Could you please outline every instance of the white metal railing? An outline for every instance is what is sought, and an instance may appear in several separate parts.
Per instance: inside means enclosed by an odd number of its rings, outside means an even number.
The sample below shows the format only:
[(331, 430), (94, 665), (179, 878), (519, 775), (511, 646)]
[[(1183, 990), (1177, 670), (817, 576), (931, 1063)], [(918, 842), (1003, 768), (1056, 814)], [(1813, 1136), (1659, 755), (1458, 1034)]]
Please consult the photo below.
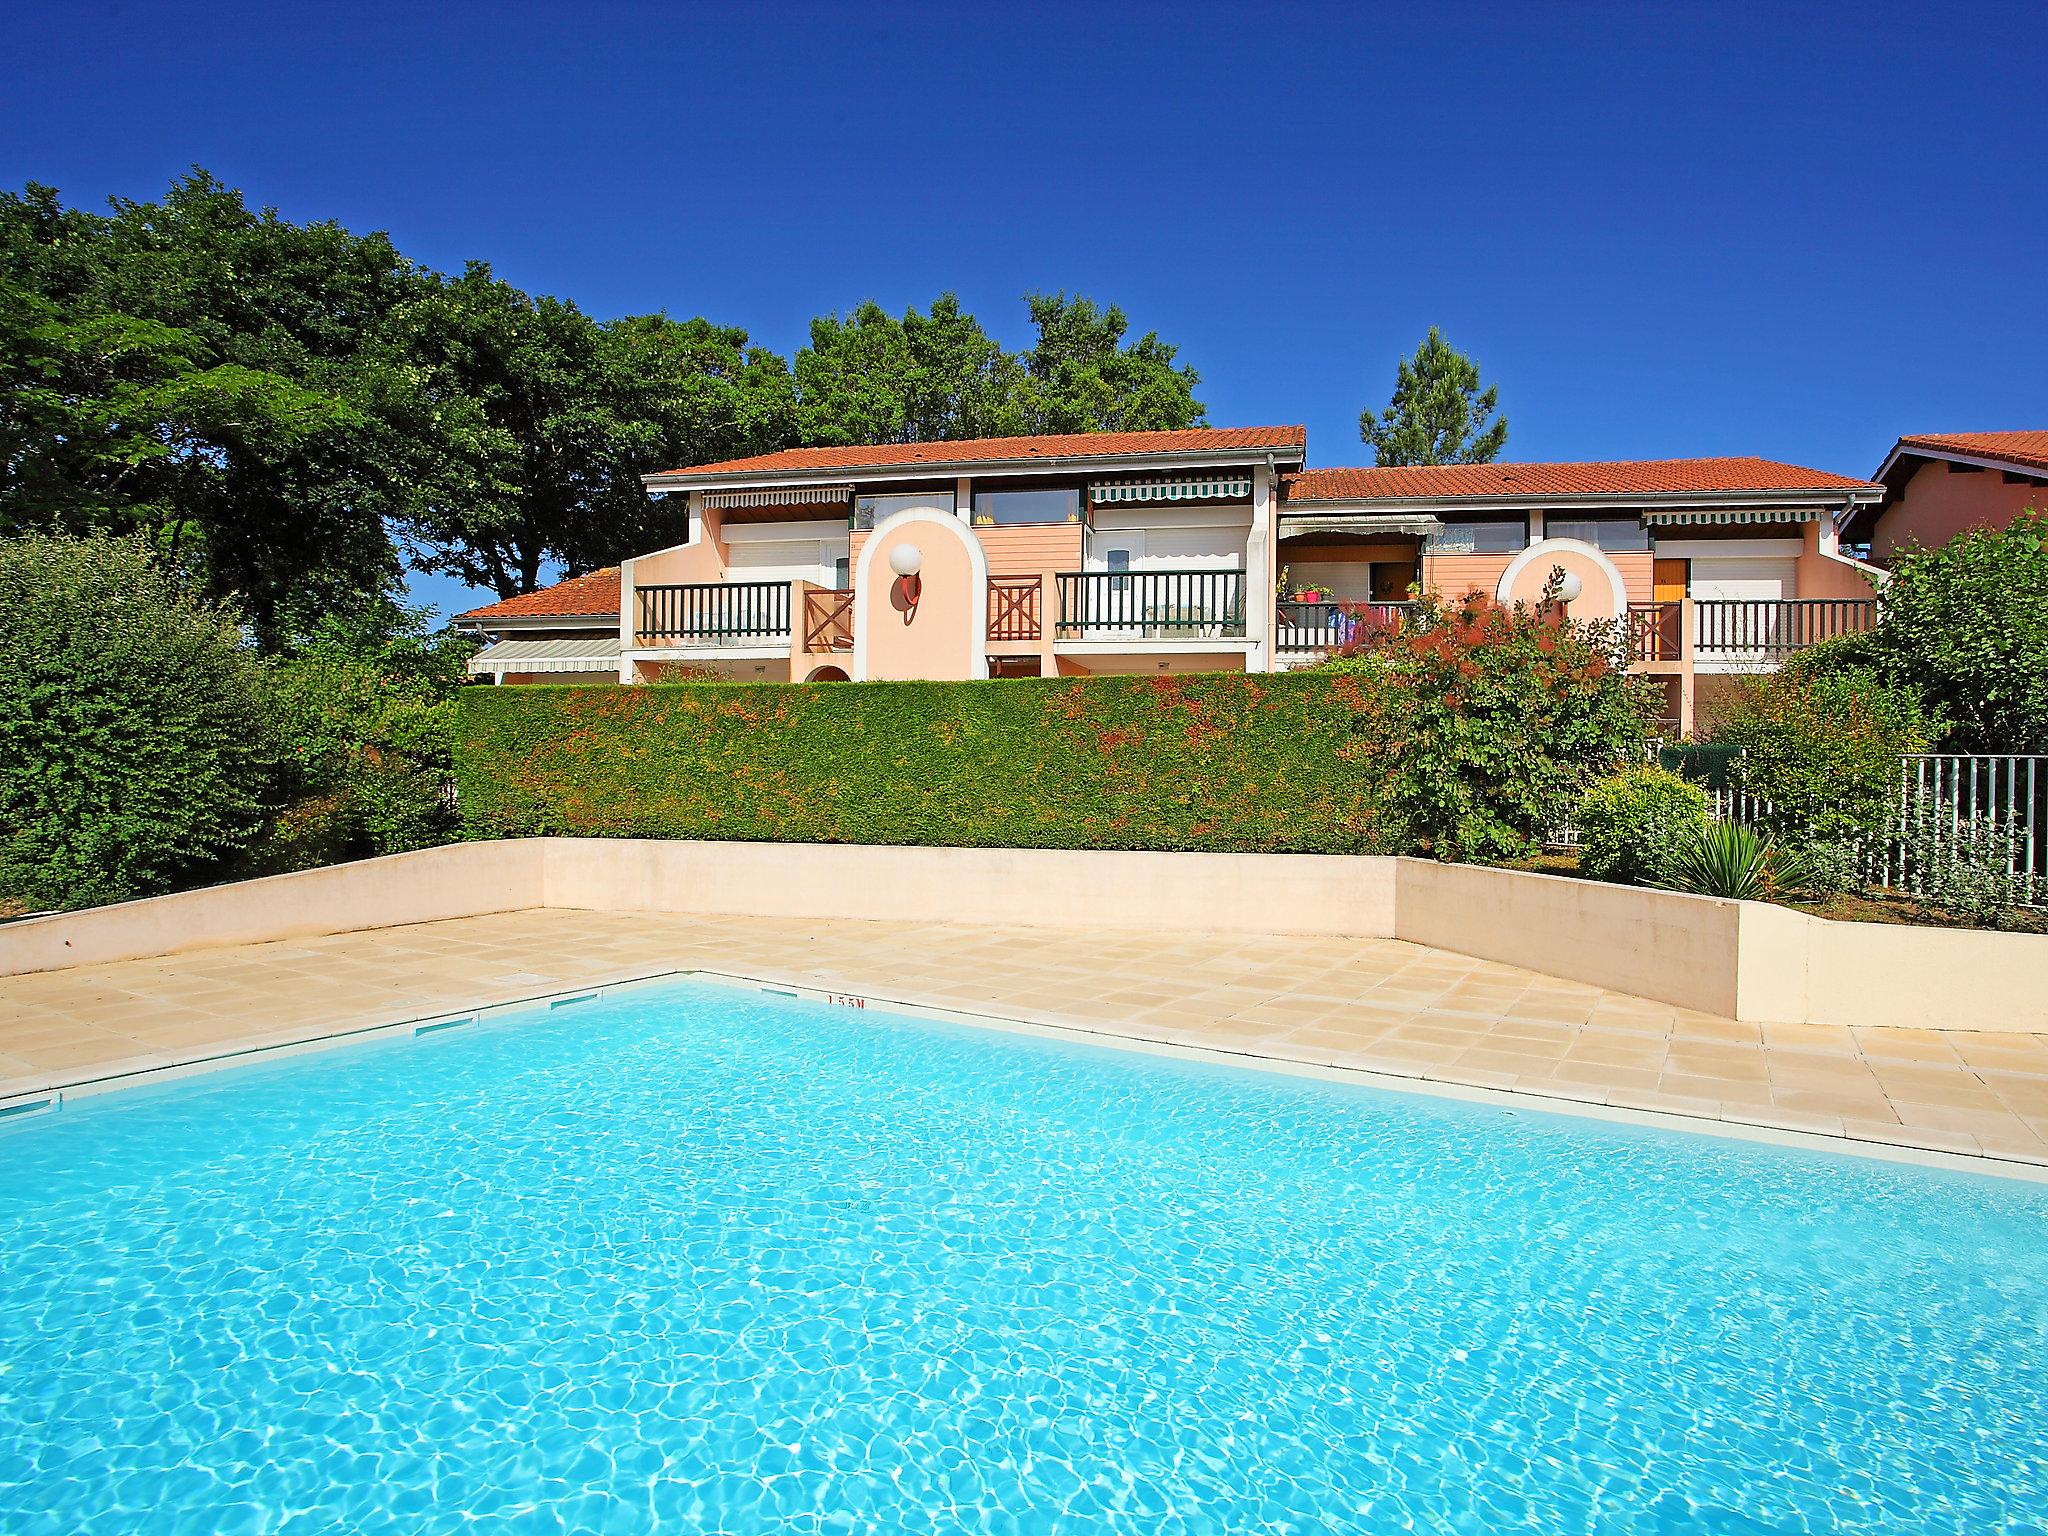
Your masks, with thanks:
[[(1936, 851), (1963, 843), (1973, 827), (1988, 830), (2009, 874), (2027, 879), (2032, 890), (2026, 905), (2048, 907), (2048, 756), (2019, 754), (1915, 754), (1902, 757), (1893, 814), (1893, 833), (1879, 845), (1858, 848), (1858, 872), (1872, 885), (1919, 895), (1925, 889), (1921, 871), (1914, 866), (1911, 849), (1915, 832), (1921, 832)], [(1750, 825), (1769, 825), (1773, 809), (1769, 801), (1729, 788), (1707, 790), (1711, 816)], [(1567, 820), (1545, 836), (1549, 847), (1577, 848), (1583, 840)]]

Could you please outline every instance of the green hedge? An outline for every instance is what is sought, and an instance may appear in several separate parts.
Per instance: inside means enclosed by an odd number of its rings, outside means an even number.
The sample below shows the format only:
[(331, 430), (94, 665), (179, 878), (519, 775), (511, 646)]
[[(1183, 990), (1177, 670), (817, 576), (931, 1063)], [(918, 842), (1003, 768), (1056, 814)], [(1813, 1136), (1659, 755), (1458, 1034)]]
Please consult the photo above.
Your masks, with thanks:
[(1344, 852), (1392, 851), (1403, 842), (1379, 795), (1390, 766), (1383, 694), (1352, 677), (1307, 673), (815, 685), (505, 686), (464, 691), (456, 759), (461, 815), (468, 836), (558, 834), (969, 846)]

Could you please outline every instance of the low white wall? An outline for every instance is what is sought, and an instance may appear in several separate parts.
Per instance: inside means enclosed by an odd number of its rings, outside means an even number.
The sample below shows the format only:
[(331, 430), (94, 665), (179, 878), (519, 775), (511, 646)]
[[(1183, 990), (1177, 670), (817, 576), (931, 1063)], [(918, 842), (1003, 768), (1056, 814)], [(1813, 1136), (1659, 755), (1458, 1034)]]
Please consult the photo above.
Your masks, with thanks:
[(1396, 900), (1397, 938), (1704, 1011), (1739, 1016), (1739, 903), (1672, 892), (1618, 886), (1543, 874), (1400, 858)]
[(544, 852), (538, 840), (459, 844), (0, 925), (0, 975), (100, 964), (188, 950), (417, 923), (542, 905)]
[(852, 917), (892, 921), (1396, 938), (1745, 1020), (2048, 1033), (2048, 937), (1831, 922), (1779, 908), (1512, 871), (1368, 857), (1002, 850), (599, 839), (538, 839), (460, 845), (0, 926), (0, 975), (82, 966), (173, 952), (541, 907), (794, 917)]
[(546, 904), (561, 907), (800, 917), (861, 917), (908, 923), (964, 923), (1370, 936), (1393, 935), (1396, 860), (1340, 856), (971, 849), (851, 845), (591, 839), (558, 839), (546, 844)]

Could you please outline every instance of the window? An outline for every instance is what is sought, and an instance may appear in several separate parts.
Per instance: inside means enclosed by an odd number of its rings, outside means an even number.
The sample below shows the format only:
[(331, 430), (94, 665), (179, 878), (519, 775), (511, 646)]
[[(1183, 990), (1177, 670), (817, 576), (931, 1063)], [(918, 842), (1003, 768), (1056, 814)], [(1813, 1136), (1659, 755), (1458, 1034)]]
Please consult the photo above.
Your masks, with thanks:
[(1077, 488), (1028, 489), (979, 491), (974, 493), (972, 522), (976, 526), (1000, 526), (1074, 523), (1080, 520), (1080, 493)]
[(1634, 513), (1617, 516), (1581, 517), (1546, 517), (1545, 534), (1547, 538), (1574, 539), (1610, 552), (1647, 552), (1651, 547), (1650, 531)]
[(1527, 546), (1527, 524), (1524, 518), (1509, 518), (1448, 522), (1438, 531), (1428, 536), (1427, 549), (1436, 554), (1490, 554), (1519, 552)]
[(842, 555), (834, 561), (835, 585), (840, 590), (847, 590), (850, 586), (850, 558)]
[(855, 530), (870, 530), (889, 517), (906, 510), (931, 510), (950, 516), (955, 514), (955, 493), (951, 491), (917, 493), (862, 495), (856, 499), (852, 525)]
[(1112, 592), (1123, 592), (1129, 588), (1129, 574), (1131, 567), (1131, 552), (1126, 549), (1112, 549), (1105, 552), (1105, 567), (1113, 579), (1107, 584)]

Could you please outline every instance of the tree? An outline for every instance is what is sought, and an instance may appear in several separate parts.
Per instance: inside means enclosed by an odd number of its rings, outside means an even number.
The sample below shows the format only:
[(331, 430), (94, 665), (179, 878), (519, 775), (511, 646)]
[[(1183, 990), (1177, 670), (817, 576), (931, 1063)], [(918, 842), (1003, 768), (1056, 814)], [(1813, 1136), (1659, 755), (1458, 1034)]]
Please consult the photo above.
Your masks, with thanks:
[(812, 322), (811, 343), (795, 357), (798, 438), (811, 445), (942, 440), (1015, 434), (1176, 429), (1203, 423), (1205, 410), (1192, 394), (1200, 376), (1174, 360), (1177, 350), (1150, 333), (1126, 345), (1128, 319), (1119, 308), (1101, 309), (1086, 298), (1036, 294), (1026, 297), (1037, 340), (1024, 352), (1008, 354), (948, 292), (934, 301), (927, 315), (910, 308), (900, 321), (869, 301), (845, 317), (824, 316)]
[(1193, 392), (1201, 377), (1192, 367), (1176, 364), (1177, 349), (1150, 332), (1126, 345), (1127, 317), (1119, 308), (1099, 309), (1092, 300), (1063, 293), (1027, 295), (1030, 316), (1038, 333), (1034, 346), (1019, 356), (1023, 376), (1018, 388), (1018, 431), (1038, 433), (1174, 430), (1205, 424), (1206, 411)]
[(30, 909), (71, 908), (155, 894), (204, 877), (249, 846), (262, 825), (272, 765), (257, 660), (242, 639), (235, 615), (181, 589), (166, 576), (143, 539), (34, 534), (0, 542), (0, 903)]
[(50, 187), (0, 195), (0, 365), (8, 403), (0, 412), (8, 455), (0, 464), (0, 528), (131, 529), (147, 534), (218, 602), (233, 598), (266, 643), (297, 621), (288, 608), (310, 609), (397, 581), (399, 568), (384, 526), (399, 486), (378, 446), (385, 428), (371, 418), (376, 389), (362, 359), (383, 318), (420, 277), (383, 235), (358, 237), (330, 223), (296, 226), (196, 171), (154, 205), (116, 200), (103, 216), (63, 208)]
[(452, 836), (456, 818), (445, 792), (451, 778), (455, 701), (474, 642), (430, 626), (428, 611), (376, 598), (351, 611), (330, 613), (264, 666), (264, 698), (279, 765), (272, 793), (277, 809), (244, 864), (254, 872), (269, 873), (432, 846)]
[(1377, 416), (1368, 408), (1360, 417), (1361, 439), (1375, 450), (1376, 462), (1383, 465), (1431, 465), (1493, 462), (1507, 441), (1507, 419), (1497, 416), (1498, 386), (1481, 387), (1477, 364), (1450, 346), (1434, 326), (1411, 359), (1400, 362), (1390, 406)]
[(2048, 516), (2030, 511), (2003, 530), (1970, 529), (1934, 550), (1912, 545), (1896, 559), (1881, 593), (1877, 626), (1858, 649), (1887, 677), (1916, 689), (1929, 708), (1951, 725), (1944, 748), (1971, 753), (2048, 753)]
[(946, 292), (934, 300), (927, 315), (911, 307), (900, 320), (868, 300), (844, 317), (822, 316), (811, 321), (810, 344), (796, 353), (796, 438), (805, 445), (932, 441), (998, 435), (1011, 430), (1016, 364), (960, 305), (955, 295)]
[(460, 277), (437, 282), (394, 314), (385, 343), (381, 417), (398, 424), (393, 455), (408, 465), (408, 494), (399, 514), (419, 567), (453, 573), (507, 596), (536, 589), (544, 563), (554, 559), (576, 573), (675, 541), (684, 533), (682, 507), (650, 501), (638, 477), (651, 469), (723, 458), (783, 445), (789, 436), (791, 381), (781, 358), (748, 345), (744, 331), (647, 315), (599, 324), (566, 300), (532, 298), (494, 276), (484, 263), (471, 263)]

